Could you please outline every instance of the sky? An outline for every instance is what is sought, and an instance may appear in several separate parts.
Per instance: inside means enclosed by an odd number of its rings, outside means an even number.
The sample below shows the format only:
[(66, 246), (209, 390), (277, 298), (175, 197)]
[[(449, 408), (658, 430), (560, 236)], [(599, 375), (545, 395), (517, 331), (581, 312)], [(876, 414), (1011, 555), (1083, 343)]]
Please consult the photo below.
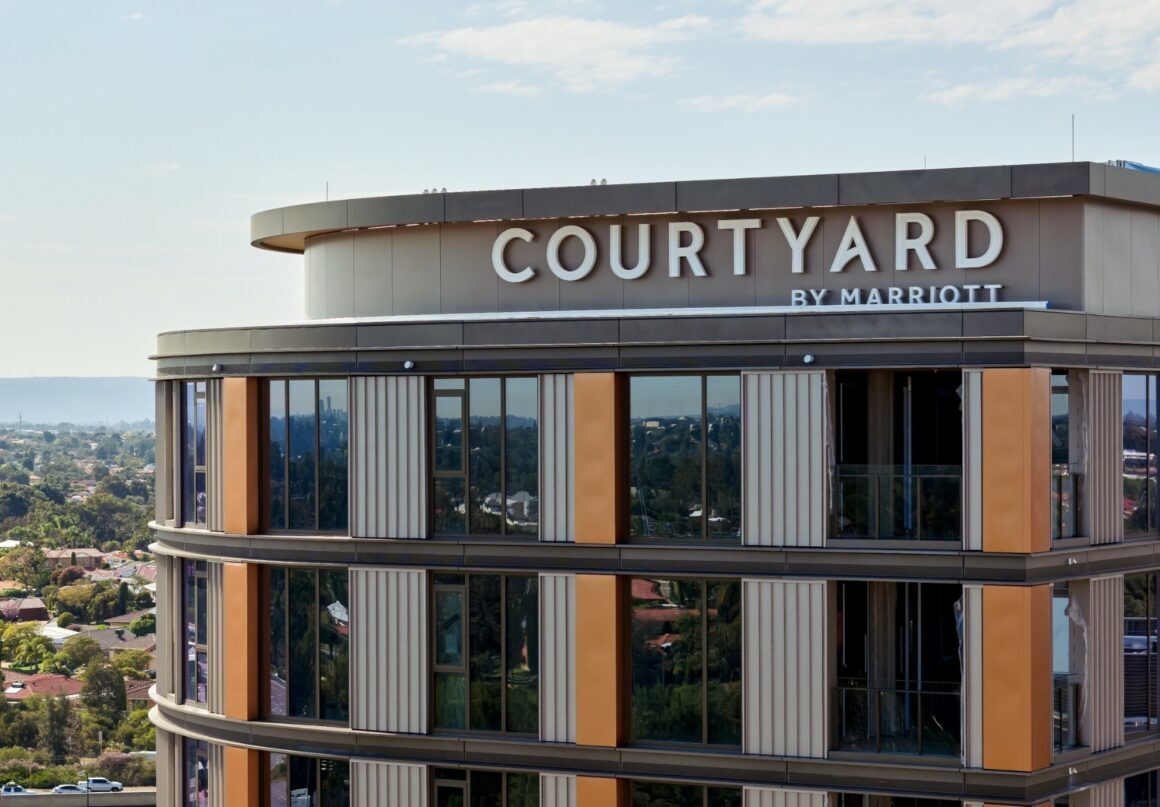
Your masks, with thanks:
[(1160, 0), (671, 0), (657, 3), (574, 0), (502, 0), (476, 3), (328, 0), (145, 2), (123, 0), (0, 0), (0, 376), (151, 375), (156, 333), (176, 329), (299, 321), (304, 318), (302, 258), (250, 247), (249, 216), (256, 211), (309, 201), (420, 192), (431, 187), (459, 190), (734, 177), (1061, 161), (1071, 160), (1073, 113), (1076, 160), (1125, 159), (1160, 165)]

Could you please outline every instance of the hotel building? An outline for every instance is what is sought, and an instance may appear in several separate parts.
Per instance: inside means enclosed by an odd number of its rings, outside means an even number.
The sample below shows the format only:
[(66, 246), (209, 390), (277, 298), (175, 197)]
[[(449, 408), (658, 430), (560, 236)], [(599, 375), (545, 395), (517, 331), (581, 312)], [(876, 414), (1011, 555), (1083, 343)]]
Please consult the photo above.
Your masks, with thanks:
[(1066, 803), (1097, 807), (1156, 803), (1160, 747), (1157, 575), (1160, 571), (1160, 176), (1095, 163), (1060, 164), (413, 195), (325, 202), (265, 211), (251, 218), (253, 246), (305, 256), (305, 322), (161, 334), (156, 358), (158, 621), (158, 805), (496, 807), (857, 807)]

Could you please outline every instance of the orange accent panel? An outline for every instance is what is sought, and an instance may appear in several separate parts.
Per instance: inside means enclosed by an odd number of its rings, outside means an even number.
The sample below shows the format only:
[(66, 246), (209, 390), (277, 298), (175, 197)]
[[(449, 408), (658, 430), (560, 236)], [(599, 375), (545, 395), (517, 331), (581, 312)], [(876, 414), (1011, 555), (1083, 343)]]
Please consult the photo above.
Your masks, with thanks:
[(629, 801), (629, 789), (627, 781), (611, 778), (576, 776), (577, 802), (578, 807), (628, 807)]
[(621, 529), (623, 510), (622, 484), (625, 437), (620, 415), (622, 398), (622, 383), (614, 373), (576, 373), (573, 381), (574, 433), (574, 449), (573, 464), (575, 513), (573, 517), (576, 543), (615, 544)]
[(1052, 659), (1051, 585), (1033, 587), (983, 586), (983, 679), (982, 683), (983, 733), (983, 768), (1028, 772), (1051, 765), (1052, 747), (1051, 663)]
[(982, 372), (982, 429), (983, 551), (1026, 553), (1049, 551), (1050, 544), (1050, 371), (1045, 368), (1025, 369), (987, 369)]
[(259, 532), (259, 409), (258, 402), (259, 380), (254, 378), (226, 378), (222, 380), (223, 438), (223, 501), (224, 530), (229, 533), (252, 534)]
[(260, 567), (254, 564), (236, 563), (223, 563), (223, 675), (223, 710), (225, 716), (242, 720), (253, 720), (259, 718), (259, 658), (258, 654), (259, 598)]
[(624, 647), (624, 584), (614, 575), (578, 575), (576, 579), (576, 687), (577, 743), (583, 745), (614, 747), (621, 743), (624, 723), (625, 688)]
[(227, 745), (223, 747), (223, 773), (218, 783), (224, 789), (224, 798), (223, 802), (225, 807), (251, 807), (262, 803), (261, 796), (261, 754), (257, 751)]

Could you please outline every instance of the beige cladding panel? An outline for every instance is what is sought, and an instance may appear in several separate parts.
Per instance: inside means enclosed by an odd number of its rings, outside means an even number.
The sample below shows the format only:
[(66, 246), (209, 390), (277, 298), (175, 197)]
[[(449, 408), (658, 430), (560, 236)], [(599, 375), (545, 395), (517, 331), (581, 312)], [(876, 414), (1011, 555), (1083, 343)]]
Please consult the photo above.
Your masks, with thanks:
[(212, 379), (207, 382), (206, 395), (206, 505), (207, 529), (218, 532), (223, 531), (224, 475), (223, 470), (224, 448), (224, 434), (222, 388), (221, 379)]
[(576, 742), (576, 702), (575, 691), (576, 617), (575, 574), (541, 574), (539, 578), (540, 618), (540, 741), (572, 743)]
[(175, 382), (157, 381), (154, 386), (155, 404), (155, 520), (160, 524), (171, 523), (175, 516), (173, 492), (171, 481), (176, 465), (173, 455), (173, 445), (171, 439), (174, 415), (172, 408), (173, 400), (171, 388)]
[(428, 802), (428, 768), (422, 765), (370, 762), (355, 760), (350, 763), (351, 790), (350, 807), (424, 807)]
[(983, 470), (982, 465), (982, 375), (980, 371), (968, 370), (963, 372), (962, 408), (963, 412), (963, 462), (962, 466), (963, 522), (964, 549), (974, 551), (982, 551), (983, 496), (982, 491)]
[(828, 793), (823, 791), (807, 791), (771, 788), (745, 787), (743, 791), (743, 807), (828, 807), (830, 801)]
[(178, 794), (179, 765), (175, 764), (174, 749), (181, 741), (179, 737), (159, 728), (155, 730), (156, 739), (155, 743), (156, 751), (156, 800), (157, 807), (185, 807), (186, 801)]
[(1088, 791), (1088, 807), (1121, 807), (1125, 804), (1124, 779), (1119, 778), (1097, 784)]
[[(224, 661), (224, 583), (223, 564), (216, 562), (207, 562), (207, 652), (209, 669), (207, 679), (207, 707), (210, 712), (216, 714), (224, 714), (224, 695), (223, 688), (225, 684)], [(242, 615), (234, 615), (234, 618), (242, 618)]]
[(1090, 727), (1090, 735), (1085, 742), (1095, 753), (1124, 745), (1124, 653), (1123, 649), (1124, 579), (1122, 574), (1091, 579), (1088, 591), (1087, 616), (1087, 684), (1084, 698), (1087, 714), (1083, 724)]
[[(648, 217), (616, 217), (425, 225), (340, 232), (308, 239), (305, 250), (307, 315), (311, 318), (412, 314), (772, 305), (790, 305), (792, 289), (824, 289), (834, 298), (843, 290), (1001, 283), (1003, 300), (1049, 300), (1055, 308), (1081, 308), (1084, 232), (1103, 239), (1102, 229), (1088, 220), (1079, 227), (1080, 211), (1092, 206), (1079, 200), (1020, 200), (745, 212)], [(983, 210), (996, 215), (1004, 227), (1004, 247), (992, 266), (981, 269), (956, 269), (954, 252), (956, 210)], [(596, 244), (596, 265), (584, 279), (565, 282), (549, 271), (546, 248), (554, 232), (567, 225), (583, 226)], [(922, 212), (934, 221), (934, 237), (928, 246), (937, 271), (923, 271), (912, 253), (906, 271), (895, 271), (896, 214)], [(687, 221), (700, 227), (705, 243), (699, 253), (708, 276), (696, 276), (683, 260), (677, 277), (671, 277), (668, 258), (669, 224)], [(637, 227), (649, 224), (650, 266), (645, 276), (623, 281), (610, 268), (610, 225), (623, 228), (623, 265), (635, 267), (638, 253)], [(496, 234), (514, 226), (531, 231), (533, 241), (514, 240), (505, 247), (506, 264), (513, 272), (532, 265), (536, 274), (524, 283), (509, 283), (499, 278), (491, 265), (491, 250)], [(857, 258), (837, 273), (830, 270), (851, 216), (856, 216), (877, 271), (867, 271)], [(789, 245), (776, 220), (785, 217), (799, 233), (811, 215), (820, 219), (805, 251), (805, 272), (793, 274)], [(733, 232), (719, 227), (720, 220), (759, 218), (760, 228), (746, 233), (745, 274), (735, 275)], [(1156, 268), (1147, 273), (1152, 214), (1143, 214), (1130, 221), (1145, 257), (1136, 261), (1135, 274), (1155, 284)], [(578, 268), (584, 256), (579, 239), (570, 236), (561, 243), (560, 258), (565, 269)], [(982, 226), (971, 227), (971, 255), (978, 255), (985, 247)], [(1045, 255), (1049, 257), (1052, 273), (1044, 277), (1039, 268)], [(1127, 261), (1123, 270), (1125, 286), (1134, 265)], [(1148, 304), (1160, 305), (1153, 293)]]
[(171, 555), (157, 554), (156, 559), (156, 600), (158, 608), (158, 618), (156, 624), (156, 679), (155, 684), (160, 697), (170, 697), (173, 693), (173, 680), (172, 659), (174, 655), (173, 643), (175, 639), (171, 627), (172, 615), (177, 606), (172, 589), (172, 570), (175, 560)]
[(577, 807), (576, 780), (575, 775), (551, 774), (544, 773), (540, 778), (540, 807)]
[(1115, 371), (1090, 371), (1087, 387), (1089, 397), (1087, 430), (1089, 445), (1085, 501), (1092, 544), (1117, 543), (1123, 541), (1123, 438), (1122, 373)]
[(352, 518), (353, 534), (357, 537), (421, 539), (427, 537), (427, 491), (426, 400), (425, 379), (417, 376), (388, 376), (384, 377), (354, 377), (351, 383), (351, 428)]
[(225, 779), (225, 756), (223, 746), (211, 742), (208, 746), (207, 772), (208, 777), (209, 803), (208, 807), (227, 807), (226, 802), (227, 783)]
[(826, 483), (827, 479), (826, 434), (827, 411), (825, 373), (820, 371), (805, 372), (758, 372), (742, 374), (742, 411), (743, 457), (742, 461), (743, 543), (750, 546), (793, 546), (820, 547), (824, 545), (826, 526)]
[(360, 730), (426, 734), (428, 730), (427, 571), (360, 567), (349, 571), (351, 610), (351, 727)]
[(743, 580), (743, 680), (744, 703), (743, 752), (749, 754), (819, 758), (827, 757), (828, 697), (827, 648), (828, 629), (826, 583), (818, 581), (769, 580)]
[(551, 542), (571, 542), (575, 541), (574, 520), (573, 447), (573, 376), (569, 374), (542, 375), (539, 380), (540, 444), (540, 540)]

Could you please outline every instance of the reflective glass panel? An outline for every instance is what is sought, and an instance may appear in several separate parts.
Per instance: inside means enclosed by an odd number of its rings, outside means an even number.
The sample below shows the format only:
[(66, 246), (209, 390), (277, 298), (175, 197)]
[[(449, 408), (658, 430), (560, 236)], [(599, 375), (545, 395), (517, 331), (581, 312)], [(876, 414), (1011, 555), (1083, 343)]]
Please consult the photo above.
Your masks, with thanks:
[(319, 668), (319, 709), (321, 719), (344, 721), (348, 719), (348, 665), (349, 621), (347, 587), (349, 574), (344, 570), (325, 570), (319, 572), (319, 646), (318, 650)]
[(635, 376), (630, 381), (630, 528), (632, 536), (655, 537), (701, 538), (703, 525), (701, 420), (702, 416), (702, 379), (698, 376)]
[(285, 593), (287, 571), (282, 567), (269, 567), (269, 621), (270, 631), (269, 644), (270, 650), (269, 695), (268, 711), (271, 716), (287, 716), (287, 615)]
[(707, 504), (706, 523), (707, 535), (716, 538), (740, 538), (741, 460), (740, 381), (739, 376), (711, 376), (706, 379), (707, 406), (706, 411), (706, 494)]
[(534, 576), (519, 576), (511, 575), (506, 577), (506, 623), (505, 627), (506, 649), (506, 731), (533, 734), (538, 730), (538, 709), (539, 613), (538, 578)]
[(539, 506), (538, 467), (538, 381), (534, 378), (515, 378), (506, 380), (506, 436), (505, 459), (506, 491), (506, 522), (508, 533), (538, 533)]
[(439, 589), (435, 593), (435, 665), (463, 668), (463, 591)]
[(463, 442), (464, 436), (462, 428), (463, 406), (464, 400), (462, 396), (443, 396), (435, 395), (434, 453), (434, 472), (454, 472), (463, 470)]
[(1124, 374), (1122, 383), (1123, 429), (1123, 459), (1124, 530), (1127, 537), (1147, 534), (1149, 521), (1149, 505), (1152, 492), (1149, 485), (1155, 463), (1154, 450), (1149, 441), (1150, 425), (1148, 419), (1149, 402), (1148, 397), (1149, 379), (1146, 375)]
[(349, 807), (350, 801), (350, 780), (349, 763), (327, 759), (319, 759), (320, 781), (320, 807)]
[(464, 673), (452, 672), (436, 672), (434, 676), (434, 689), (435, 727), (442, 729), (466, 729), (466, 677)]
[(316, 664), (317, 641), (316, 576), (313, 570), (291, 569), (288, 574), (288, 639), (289, 659), (288, 714), (293, 717), (317, 718), (316, 689), (318, 678)]
[(184, 388), (184, 414), (182, 430), (182, 498), (183, 508), (182, 513), (183, 521), (187, 523), (195, 523), (195, 506), (194, 479), (196, 447), (196, 400), (194, 383), (185, 383)]
[(702, 687), (702, 583), (698, 581), (632, 578), (632, 711), (633, 733), (634, 739), (700, 743), (704, 741)]
[(288, 475), (289, 505), (288, 528), (292, 530), (313, 530), (316, 525), (316, 418), (315, 413), (316, 397), (315, 381), (309, 380), (290, 380), (289, 385), (289, 443), (288, 450), (289, 464)]
[(503, 807), (503, 782), (504, 776), (503, 772), (481, 771), (471, 771), (469, 782), (469, 802), (472, 807)]
[(501, 451), (501, 384), (498, 378), (472, 379), (469, 384), (469, 430), (468, 441), (470, 461), (469, 466), (470, 489), (468, 506), (470, 515), (468, 532), (479, 535), (501, 533), (506, 508), (501, 483), (502, 460)]
[(507, 802), (506, 807), (539, 807), (540, 802), (539, 791), (540, 777), (536, 774), (523, 774), (507, 773), (506, 778), (506, 788)]
[(287, 759), (289, 763), (289, 773), (290, 807), (318, 807), (318, 789), (316, 760), (312, 758), (291, 756)]
[(269, 525), (271, 529), (286, 529), (285, 477), (287, 420), (286, 419), (286, 382), (271, 381), (269, 388), (269, 470), (268, 490), (269, 502)]
[(287, 757), (282, 754), (269, 754), (270, 767), (269, 778), (270, 785), (269, 794), (271, 807), (291, 807), (289, 787), (289, 765)]
[(1124, 575), (1124, 635), (1123, 639), (1124, 665), (1124, 722), (1126, 732), (1154, 731), (1158, 726), (1157, 694), (1160, 681), (1158, 676), (1157, 579), (1156, 574)]
[(319, 492), (319, 529), (326, 531), (346, 531), (348, 514), (348, 446), (349, 418), (347, 396), (347, 382), (343, 380), (323, 380), (318, 382), (319, 456), (318, 482)]
[(706, 675), (708, 730), (708, 742), (714, 744), (741, 745), (742, 690), (741, 675), (741, 592), (739, 582), (708, 582), (707, 587), (707, 638)]
[(469, 600), (469, 634), (470, 726), (471, 730), (502, 731), (502, 672), (501, 617), (502, 609), (500, 593), (501, 579), (500, 575), (472, 575), (468, 580)]
[(464, 481), (462, 477), (456, 478), (437, 478), (434, 482), (434, 505), (433, 512), (434, 520), (433, 529), (436, 534), (462, 534), (464, 530), (464, 518), (466, 507), (464, 499)]

